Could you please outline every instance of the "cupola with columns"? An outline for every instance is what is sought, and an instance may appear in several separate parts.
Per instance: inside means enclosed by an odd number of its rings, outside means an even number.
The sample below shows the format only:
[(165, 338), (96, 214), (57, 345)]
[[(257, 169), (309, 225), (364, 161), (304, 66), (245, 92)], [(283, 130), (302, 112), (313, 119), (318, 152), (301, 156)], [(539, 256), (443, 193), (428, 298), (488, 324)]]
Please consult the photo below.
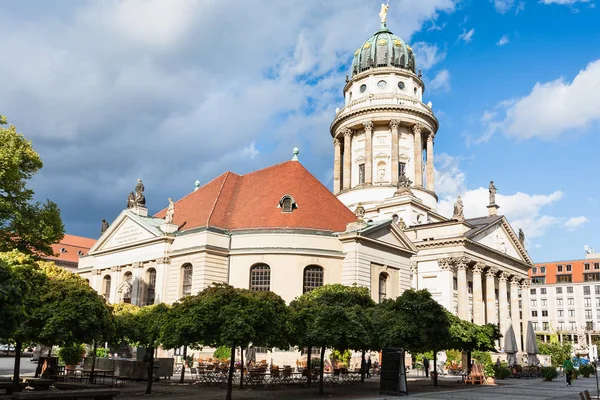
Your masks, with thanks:
[[(330, 129), (334, 146), (334, 182), (333, 193), (352, 210), (362, 201), (368, 218), (402, 216), (409, 225), (444, 220), (437, 212), (437, 198), (434, 188), (433, 146), (438, 123), (430, 105), (423, 103), (422, 98), (425, 87), (419, 73), (415, 73), (416, 64), (411, 47), (387, 29), (387, 6), (382, 5), (380, 29), (356, 51), (351, 68), (351, 74), (344, 88), (345, 106), (337, 111)], [(399, 181), (405, 183), (411, 180), (410, 190), (397, 191)], [(384, 202), (390, 206), (383, 213), (380, 205)]]

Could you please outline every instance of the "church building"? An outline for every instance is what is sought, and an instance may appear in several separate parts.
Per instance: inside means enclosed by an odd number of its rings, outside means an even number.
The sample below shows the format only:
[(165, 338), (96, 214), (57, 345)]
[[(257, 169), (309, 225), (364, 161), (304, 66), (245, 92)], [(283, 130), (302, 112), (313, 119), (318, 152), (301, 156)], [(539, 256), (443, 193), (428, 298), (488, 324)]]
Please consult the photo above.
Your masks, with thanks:
[(524, 246), (524, 235), (515, 233), (495, 202), (496, 187), (490, 182), (489, 214), (466, 220), (459, 197), (451, 219), (438, 213), (434, 181), (434, 144), (439, 125), (431, 106), (423, 102), (425, 88), (411, 47), (387, 28), (385, 9), (381, 14), (381, 28), (356, 49), (343, 90), (344, 106), (337, 110), (330, 128), (332, 138), (334, 175), (332, 192), (324, 186), (299, 161), (297, 148), (292, 160), (243, 175), (226, 172), (153, 215), (147, 213), (141, 180), (130, 195), (127, 208), (118, 215), (86, 255), (80, 259), (78, 272), (110, 302), (127, 302), (144, 305), (160, 302), (173, 303), (182, 297), (202, 290), (214, 282), (225, 282), (237, 287), (275, 292), (288, 302), (305, 292), (326, 284), (340, 283), (368, 287), (375, 301), (396, 297), (409, 288), (428, 289), (439, 303), (461, 318), (479, 324), (490, 323), (499, 324), (502, 335), (513, 328), (520, 350), (530, 313), (528, 268), (534, 266)]

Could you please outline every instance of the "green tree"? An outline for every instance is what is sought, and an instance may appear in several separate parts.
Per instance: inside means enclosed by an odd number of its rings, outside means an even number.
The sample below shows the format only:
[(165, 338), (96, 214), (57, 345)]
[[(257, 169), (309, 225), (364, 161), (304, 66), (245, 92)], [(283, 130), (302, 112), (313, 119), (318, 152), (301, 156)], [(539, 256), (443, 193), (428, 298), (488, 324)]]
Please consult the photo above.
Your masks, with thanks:
[(337, 284), (320, 287), (304, 294), (290, 304), (293, 316), (293, 324), (301, 324), (292, 331), (296, 344), (318, 346), (321, 350), (319, 392), (323, 393), (324, 354), (327, 346), (341, 351), (348, 350), (363, 350), (371, 348), (373, 344), (371, 318), (371, 311), (375, 305), (366, 287), (351, 287)]
[(551, 363), (552, 367), (556, 368), (560, 367), (567, 358), (571, 358), (572, 354), (572, 344), (566, 341), (562, 343), (558, 342), (545, 343), (538, 340), (538, 346), (539, 354), (546, 354), (551, 356)]
[(5, 116), (0, 116), (0, 171), (0, 251), (6, 252), (15, 249), (28, 254), (37, 255), (44, 254), (49, 255), (54, 254), (50, 245), (61, 240), (64, 235), (64, 228), (57, 205), (49, 200), (44, 203), (32, 202), (34, 192), (25, 185), (43, 166), (42, 162), (39, 156), (34, 150), (30, 142), (21, 134), (17, 133), (15, 126), (11, 125), (7, 128), (3, 127), (7, 123)]
[(142, 307), (133, 306), (129, 304), (121, 304), (114, 306), (115, 314), (116, 338), (127, 340), (132, 345), (145, 348), (146, 352), (144, 358), (147, 365), (147, 383), (146, 394), (151, 394), (153, 379), (154, 351), (161, 343), (162, 331), (168, 317), (169, 307), (163, 303)]
[[(451, 337), (450, 338), (449, 348), (462, 351), (467, 353), (467, 365), (468, 371), (470, 374), (471, 356), (474, 351), (483, 352), (487, 352), (495, 350), (495, 341), (499, 340), (501, 335), (496, 324), (488, 324), (480, 326), (469, 321), (463, 320), (447, 311), (448, 318), (451, 324), (449, 329)], [(488, 373), (491, 367), (491, 361), (488, 366), (486, 363)]]
[[(375, 332), (379, 332), (379, 341), (382, 347), (402, 347), (414, 354), (432, 351), (434, 366), (437, 362), (437, 352), (451, 347), (450, 321), (449, 315), (443, 306), (433, 299), (429, 291), (425, 290), (410, 290), (406, 291), (395, 300), (389, 300), (380, 304), (374, 315)], [(434, 374), (434, 385), (437, 385), (437, 374)]]

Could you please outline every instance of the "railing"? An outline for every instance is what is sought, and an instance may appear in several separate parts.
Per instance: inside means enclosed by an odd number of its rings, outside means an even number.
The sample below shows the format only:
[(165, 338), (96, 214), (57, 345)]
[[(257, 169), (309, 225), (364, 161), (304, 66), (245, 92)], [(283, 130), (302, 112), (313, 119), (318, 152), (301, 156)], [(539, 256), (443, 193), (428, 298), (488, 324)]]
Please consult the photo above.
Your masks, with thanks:
[(350, 102), (349, 104), (338, 110), (337, 109), (336, 115), (340, 115), (350, 111), (365, 107), (379, 105), (387, 105), (391, 104), (396, 105), (403, 105), (418, 108), (433, 114), (432, 108), (420, 101), (410, 97), (393, 94), (371, 94)]

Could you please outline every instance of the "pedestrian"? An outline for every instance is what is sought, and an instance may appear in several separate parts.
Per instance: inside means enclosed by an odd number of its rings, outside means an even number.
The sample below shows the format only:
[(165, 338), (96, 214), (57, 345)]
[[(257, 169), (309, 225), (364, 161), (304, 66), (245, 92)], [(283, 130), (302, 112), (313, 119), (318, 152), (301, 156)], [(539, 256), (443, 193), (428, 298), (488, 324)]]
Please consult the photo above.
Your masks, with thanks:
[(426, 377), (429, 377), (429, 361), (426, 356), (423, 356), (422, 362), (423, 360), (423, 365)]
[(370, 372), (372, 364), (370, 356), (369, 357), (367, 361), (367, 367), (366, 372), (367, 378), (369, 378), (371, 377), (371, 373)]
[(571, 382), (573, 370), (574, 370), (572, 361), (568, 358), (564, 361), (563, 366), (563, 372), (565, 373), (566, 377), (567, 386), (571, 386)]

